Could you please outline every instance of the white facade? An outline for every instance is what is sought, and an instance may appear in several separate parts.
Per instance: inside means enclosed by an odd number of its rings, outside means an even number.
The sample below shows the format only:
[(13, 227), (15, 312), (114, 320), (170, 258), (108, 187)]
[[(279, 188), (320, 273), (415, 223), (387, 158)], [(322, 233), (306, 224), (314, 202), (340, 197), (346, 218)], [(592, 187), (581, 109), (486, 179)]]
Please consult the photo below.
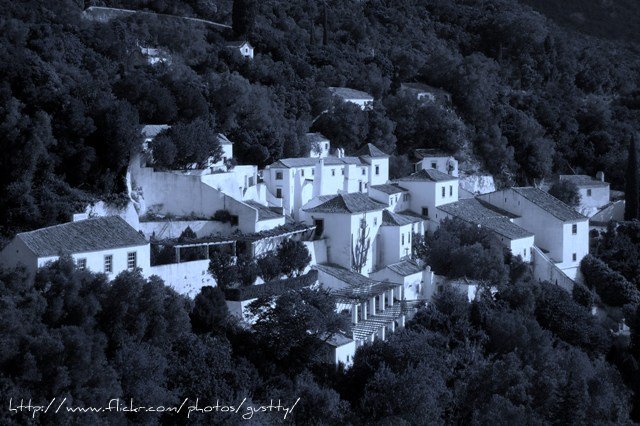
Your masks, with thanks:
[(432, 220), (439, 221), (441, 218), (436, 207), (446, 204), (458, 201), (458, 181), (456, 177), (441, 173), (436, 180), (422, 179), (417, 179), (413, 176), (419, 173), (425, 173), (429, 170), (423, 170), (405, 178), (396, 179), (399, 184), (410, 192), (409, 203), (409, 209), (414, 212), (426, 217)]
[(233, 49), (239, 52), (241, 56), (250, 59), (254, 59), (254, 48), (249, 42), (245, 41), (243, 42), (238, 42), (227, 45), (228, 48)]
[(455, 177), (458, 177), (458, 161), (452, 156), (426, 156), (416, 163), (415, 164), (415, 171), (426, 169), (434, 169), (439, 171), (443, 173), (449, 174)]
[(577, 211), (588, 217), (595, 215), (600, 209), (609, 204), (611, 200), (610, 193), (610, 184), (604, 181), (604, 174), (600, 171), (595, 178), (584, 175), (560, 175), (558, 180), (573, 182), (577, 187), (580, 198), (580, 202)]
[(353, 89), (349, 88), (341, 87), (329, 87), (328, 89), (331, 94), (345, 102), (351, 103), (356, 105), (363, 110), (367, 110), (373, 107), (374, 98), (370, 95), (368, 93)]

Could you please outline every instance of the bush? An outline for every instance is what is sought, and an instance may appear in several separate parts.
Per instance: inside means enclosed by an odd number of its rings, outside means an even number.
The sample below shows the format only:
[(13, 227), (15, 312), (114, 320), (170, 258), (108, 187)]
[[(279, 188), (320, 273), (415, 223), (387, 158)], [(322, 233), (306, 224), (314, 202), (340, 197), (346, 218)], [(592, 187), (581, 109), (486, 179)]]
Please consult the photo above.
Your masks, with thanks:
[(572, 295), (574, 301), (579, 304), (588, 308), (590, 308), (593, 306), (595, 298), (593, 293), (590, 289), (585, 286), (581, 284), (576, 283), (573, 288)]
[(636, 304), (640, 301), (640, 292), (620, 274), (614, 271), (610, 268), (602, 261), (594, 256), (588, 255), (581, 261), (581, 270), (584, 276), (587, 286), (594, 289), (604, 303), (610, 306), (616, 307), (620, 307), (629, 303)]

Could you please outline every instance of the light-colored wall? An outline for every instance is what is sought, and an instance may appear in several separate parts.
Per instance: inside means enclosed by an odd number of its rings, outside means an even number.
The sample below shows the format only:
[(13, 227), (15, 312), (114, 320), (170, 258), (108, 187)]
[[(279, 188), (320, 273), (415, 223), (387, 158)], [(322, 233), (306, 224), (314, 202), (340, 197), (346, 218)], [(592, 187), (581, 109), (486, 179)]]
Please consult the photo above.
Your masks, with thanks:
[(325, 239), (319, 239), (321, 240), (303, 241), (303, 243), (309, 252), (311, 256), (311, 260), (307, 269), (310, 269), (312, 265), (327, 263), (327, 248)]
[(406, 276), (402, 276), (394, 272), (387, 268), (384, 268), (371, 274), (370, 273), (370, 278), (380, 281), (388, 281), (393, 283), (402, 284), (404, 288), (404, 295), (406, 300), (425, 300), (430, 297), (429, 290), (429, 286), (431, 283), (430, 275), (431, 275), (430, 269)]
[[(601, 186), (592, 187), (592, 188), (579, 188), (579, 193), (581, 197), (580, 204), (580, 208), (590, 209), (591, 208), (598, 208), (602, 207), (606, 205), (610, 202), (610, 189), (609, 185), (603, 187)], [(591, 196), (587, 195), (589, 189), (591, 190)]]
[[(559, 285), (559, 286), (567, 291), (572, 291), (574, 285), (573, 278), (567, 275), (563, 270), (559, 269), (553, 261), (537, 247), (533, 247), (532, 254), (533, 274), (535, 279), (539, 281), (547, 281), (553, 284)], [(575, 272), (572, 276), (575, 277)]]
[[(381, 246), (378, 247), (378, 260), (377, 267), (382, 267), (389, 264), (395, 263), (406, 257), (411, 255), (412, 228), (409, 224), (401, 226), (381, 226), (379, 233)], [(404, 234), (404, 244), (402, 237)]]
[[(458, 183), (456, 179), (451, 181), (438, 182), (424, 181), (403, 181), (399, 182), (402, 187), (410, 190), (410, 200), (409, 202), (410, 210), (422, 215), (422, 208), (426, 206), (429, 210), (429, 218), (435, 220), (441, 220), (443, 213), (435, 208), (438, 206), (458, 201)], [(444, 196), (442, 196), (442, 191), (443, 187), (445, 191)]]
[(509, 248), (514, 256), (521, 256), (524, 262), (531, 262), (531, 251), (534, 244), (534, 236), (530, 236), (525, 238), (510, 240)]
[(344, 345), (334, 348), (334, 361), (337, 366), (340, 363), (344, 364), (345, 368), (349, 368), (353, 364), (353, 360), (356, 350), (356, 344), (354, 340)]
[[(585, 220), (577, 223), (577, 234), (572, 234), (572, 223), (563, 224), (563, 250), (562, 263), (558, 264), (558, 268), (565, 270), (574, 270), (578, 268), (582, 259), (589, 253), (589, 226), (588, 221)], [(569, 274), (573, 275), (573, 279), (575, 276), (575, 271), (570, 271)], [(576, 260), (573, 262), (573, 254), (576, 253)]]
[(285, 218), (286, 217), (282, 216), (274, 219), (261, 220), (255, 223), (255, 227), (253, 232), (260, 232), (265, 230), (269, 230), (274, 228), (285, 224)]
[(208, 272), (209, 260), (196, 260), (188, 262), (175, 263), (150, 267), (146, 275), (148, 276), (155, 275), (159, 277), (169, 286), (179, 293), (193, 298), (198, 294), (203, 286), (216, 286), (216, 282)]
[(247, 312), (246, 307), (257, 299), (250, 299), (243, 301), (226, 301), (227, 307), (230, 314), (242, 320), (251, 323), (255, 322)]
[[(371, 158), (370, 170), (369, 177), (369, 186), (376, 185), (385, 184), (389, 179), (389, 159), (385, 157), (386, 158)], [(378, 172), (376, 175), (376, 165), (378, 168)]]

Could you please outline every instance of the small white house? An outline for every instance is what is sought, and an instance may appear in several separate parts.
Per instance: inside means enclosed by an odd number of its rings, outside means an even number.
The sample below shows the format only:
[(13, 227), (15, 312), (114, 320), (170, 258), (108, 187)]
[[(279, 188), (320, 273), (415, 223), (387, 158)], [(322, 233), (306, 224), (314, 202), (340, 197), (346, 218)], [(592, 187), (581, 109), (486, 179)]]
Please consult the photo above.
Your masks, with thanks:
[(412, 253), (412, 245), (414, 230), (419, 227), (422, 220), (414, 216), (405, 215), (401, 213), (395, 213), (388, 210), (384, 210), (382, 216), (382, 225), (377, 236), (377, 254), (376, 265), (389, 265), (410, 257)]
[(440, 150), (434, 149), (416, 149), (413, 154), (418, 161), (415, 164), (415, 171), (426, 169), (434, 169), (447, 174), (457, 177), (458, 175), (458, 162), (452, 155)]
[(361, 193), (317, 197), (302, 208), (303, 220), (308, 224), (316, 226), (316, 236), (327, 238), (327, 258), (329, 262), (334, 263), (350, 270), (354, 265), (353, 252), (359, 247), (359, 236), (363, 228), (369, 245), (366, 249), (366, 258), (360, 272), (365, 275), (377, 268), (376, 263), (379, 240), (376, 236), (382, 223), (382, 213), (386, 206)]
[(336, 333), (327, 338), (322, 337), (323, 346), (321, 350), (322, 350), (325, 362), (336, 365), (343, 364), (346, 370), (353, 365), (354, 356), (356, 351), (356, 342), (352, 339), (341, 333)]
[(308, 157), (313, 158), (323, 158), (329, 156), (330, 150), (331, 148), (329, 139), (320, 133), (307, 133), (306, 136), (307, 142), (309, 146), (309, 153)]
[(424, 169), (407, 176), (395, 180), (401, 187), (405, 188), (410, 192), (409, 203), (409, 209), (433, 221), (439, 221), (441, 218), (436, 208), (442, 205), (458, 201), (458, 178), (434, 169)]
[(229, 42), (226, 46), (226, 48), (233, 49), (239, 52), (241, 56), (242, 56), (248, 59), (254, 59), (254, 47), (247, 41), (235, 41), (233, 42)]
[(374, 98), (366, 92), (344, 87), (328, 87), (329, 92), (334, 96), (340, 99), (344, 102), (352, 103), (358, 106), (363, 110), (367, 110), (373, 107)]
[(587, 175), (559, 175), (559, 181), (566, 181), (574, 183), (578, 189), (580, 197), (580, 203), (576, 210), (589, 217), (593, 215), (600, 209), (610, 203), (610, 184), (604, 181), (604, 172), (598, 172), (595, 178)]
[(118, 216), (107, 216), (66, 223), (17, 234), (14, 238), (0, 253), (0, 266), (9, 267), (24, 266), (32, 279), (37, 269), (58, 259), (62, 255), (70, 255), (78, 268), (104, 273), (111, 279), (121, 272), (141, 268), (143, 275), (150, 269), (150, 251), (149, 242), (123, 219)]
[(384, 268), (370, 274), (370, 278), (381, 281), (387, 281), (403, 285), (405, 298), (407, 301), (426, 300), (430, 300), (435, 291), (433, 279), (434, 274), (429, 266), (425, 265), (418, 261), (410, 259), (405, 259), (398, 262), (384, 266)]

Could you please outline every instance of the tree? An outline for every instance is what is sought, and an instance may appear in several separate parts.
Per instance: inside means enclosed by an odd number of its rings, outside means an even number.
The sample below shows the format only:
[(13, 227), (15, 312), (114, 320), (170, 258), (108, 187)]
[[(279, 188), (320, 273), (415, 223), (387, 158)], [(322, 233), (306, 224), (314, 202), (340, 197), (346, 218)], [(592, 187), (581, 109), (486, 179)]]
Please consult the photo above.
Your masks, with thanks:
[(265, 282), (273, 280), (280, 277), (282, 273), (282, 268), (280, 260), (277, 254), (273, 252), (269, 252), (257, 260), (257, 263), (260, 271), (260, 275)]
[(257, 10), (257, 5), (255, 0), (234, 0), (232, 8), (232, 24), (233, 32), (236, 37), (246, 37), (250, 35), (254, 27)]
[(280, 261), (281, 271), (289, 277), (298, 276), (303, 272), (311, 260), (311, 257), (309, 252), (305, 245), (301, 241), (289, 239), (284, 239), (277, 249), (277, 255)]
[(549, 190), (549, 194), (562, 201), (571, 207), (576, 208), (580, 204), (581, 198), (577, 185), (573, 182), (568, 180), (559, 180), (553, 184)]
[(366, 222), (366, 218), (362, 218), (355, 241), (352, 238), (351, 249), (351, 269), (356, 272), (361, 273), (367, 262), (370, 246), (370, 230)]
[(153, 152), (154, 165), (165, 168), (186, 168), (193, 164), (200, 168), (204, 168), (210, 158), (214, 163), (220, 160), (223, 152), (215, 128), (215, 124), (212, 118), (198, 118), (189, 123), (176, 125), (162, 132), (154, 138), (150, 145)]
[(599, 259), (591, 255), (587, 255), (581, 262), (580, 268), (585, 278), (585, 282), (588, 287), (593, 288), (605, 304), (616, 307), (621, 307), (627, 304), (637, 304), (640, 300), (640, 291), (633, 285), (626, 280), (624, 276), (613, 270), (605, 263)]
[(199, 333), (218, 332), (226, 325), (229, 314), (225, 299), (224, 294), (220, 287), (204, 286), (196, 296), (194, 300), (194, 306), (190, 314), (191, 324), (194, 332)]
[(239, 276), (238, 271), (231, 255), (225, 252), (213, 252), (210, 257), (210, 262), (208, 270), (212, 277), (216, 280), (216, 284), (223, 289), (228, 288), (239, 281)]
[(635, 138), (633, 135), (629, 141), (626, 178), (625, 185), (625, 212), (624, 216), (625, 220), (629, 220), (638, 219), (640, 214), (640, 201), (639, 203), (640, 179), (638, 169), (637, 147), (636, 146)]

